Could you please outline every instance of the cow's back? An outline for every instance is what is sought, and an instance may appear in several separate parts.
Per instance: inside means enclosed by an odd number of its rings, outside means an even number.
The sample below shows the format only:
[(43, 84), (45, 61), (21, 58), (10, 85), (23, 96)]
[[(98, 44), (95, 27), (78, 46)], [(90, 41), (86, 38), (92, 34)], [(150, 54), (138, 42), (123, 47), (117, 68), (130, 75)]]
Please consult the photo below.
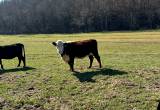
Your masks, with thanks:
[(67, 50), (65, 50), (66, 54), (68, 54), (72, 56), (79, 57), (79, 58), (84, 57), (89, 54), (92, 53), (96, 48), (97, 50), (97, 41), (95, 40), (83, 40), (85, 41), (80, 41), (67, 43), (67, 45), (65, 49)]
[(11, 59), (18, 56), (22, 54), (22, 48), (23, 44), (18, 43), (16, 44), (8, 45), (4, 46), (0, 46), (0, 58), (3, 59)]

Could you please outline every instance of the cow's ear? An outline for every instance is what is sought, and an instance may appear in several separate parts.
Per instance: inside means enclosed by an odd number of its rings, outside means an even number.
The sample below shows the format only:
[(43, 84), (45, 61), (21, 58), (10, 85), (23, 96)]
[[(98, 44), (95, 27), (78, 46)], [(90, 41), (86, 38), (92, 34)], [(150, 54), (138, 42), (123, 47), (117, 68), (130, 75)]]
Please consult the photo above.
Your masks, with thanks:
[(55, 47), (57, 45), (56, 42), (52, 42), (52, 43)]

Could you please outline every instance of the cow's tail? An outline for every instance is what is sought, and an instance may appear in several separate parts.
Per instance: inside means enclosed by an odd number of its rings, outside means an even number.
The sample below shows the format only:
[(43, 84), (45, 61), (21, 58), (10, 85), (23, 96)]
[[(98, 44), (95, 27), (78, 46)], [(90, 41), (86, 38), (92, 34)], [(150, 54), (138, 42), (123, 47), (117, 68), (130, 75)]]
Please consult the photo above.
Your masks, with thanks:
[(98, 53), (98, 45), (97, 40), (93, 39), (92, 40), (93, 43), (94, 41), (94, 45)]
[(24, 45), (22, 43), (22, 47), (23, 51), (22, 52), (24, 62), (23, 60), (24, 63), (24, 66), (26, 66), (26, 58)]
[(22, 51), (22, 58), (24, 65), (25, 68), (26, 64), (26, 58), (24, 45), (20, 43), (16, 44), (20, 47), (21, 47)]
[(25, 59), (26, 56), (25, 55), (25, 50), (24, 45), (22, 46), (23, 52), (22, 53)]

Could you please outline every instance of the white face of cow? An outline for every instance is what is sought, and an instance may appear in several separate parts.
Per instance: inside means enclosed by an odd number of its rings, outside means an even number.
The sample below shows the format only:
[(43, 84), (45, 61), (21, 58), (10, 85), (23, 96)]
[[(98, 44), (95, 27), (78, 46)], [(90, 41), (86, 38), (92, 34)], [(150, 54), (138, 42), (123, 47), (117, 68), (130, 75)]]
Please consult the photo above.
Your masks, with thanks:
[(58, 40), (56, 43), (57, 52), (60, 54), (62, 54), (64, 50), (64, 43), (66, 43), (61, 40)]
[[(67, 43), (61, 40), (59, 40), (53, 43), (54, 46), (55, 44), (57, 51), (57, 53), (61, 54), (59, 55), (63, 54), (64, 50), (64, 43)], [(60, 57), (66, 62), (68, 62), (70, 59), (68, 55), (64, 55)]]

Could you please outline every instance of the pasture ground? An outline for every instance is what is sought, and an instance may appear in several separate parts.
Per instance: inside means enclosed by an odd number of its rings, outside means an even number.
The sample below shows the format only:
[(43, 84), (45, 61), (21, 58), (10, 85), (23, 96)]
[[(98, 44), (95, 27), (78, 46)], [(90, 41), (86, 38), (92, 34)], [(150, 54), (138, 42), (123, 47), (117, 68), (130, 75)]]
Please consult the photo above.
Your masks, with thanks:
[[(0, 45), (10, 44), (20, 42), (25, 44), (27, 64), (28, 67), (24, 68), (16, 68), (18, 62), (17, 58), (10, 60), (3, 60), (5, 71), (0, 70), (0, 109), (7, 110), (18, 110), (16, 109), (26, 110), (95, 110), (155, 110), (157, 106), (157, 102), (160, 98), (160, 30), (155, 31), (133, 32), (116, 32), (100, 33), (78, 34), (63, 34), (17, 35), (0, 35)], [(94, 61), (92, 69), (87, 69), (89, 62), (88, 58), (84, 58), (83, 60), (76, 59), (75, 66), (76, 73), (70, 72), (68, 65), (63, 62), (58, 55), (55, 48), (50, 43), (59, 39), (71, 41), (90, 39), (90, 38), (98, 40), (98, 46), (103, 66), (103, 69), (98, 69), (98, 62)]]

